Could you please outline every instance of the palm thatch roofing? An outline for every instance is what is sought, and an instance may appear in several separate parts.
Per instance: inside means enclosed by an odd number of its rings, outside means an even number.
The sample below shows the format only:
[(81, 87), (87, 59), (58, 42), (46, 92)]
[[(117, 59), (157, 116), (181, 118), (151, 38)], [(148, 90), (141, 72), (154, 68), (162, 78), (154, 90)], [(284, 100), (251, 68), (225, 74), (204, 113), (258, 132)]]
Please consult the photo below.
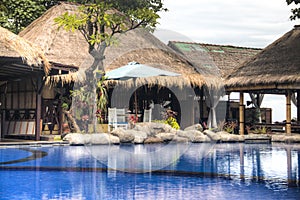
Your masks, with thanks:
[(214, 74), (219, 77), (223, 79), (229, 75), (241, 65), (242, 63), (251, 58), (261, 51), (263, 49), (255, 48), (240, 47), (228, 45), (220, 45), (200, 43), (196, 43), (177, 41), (170, 41), (168, 45), (173, 49), (182, 54), (186, 56), (197, 68), (201, 73), (209, 72), (210, 74)]
[(300, 89), (300, 26), (295, 26), (292, 30), (288, 32), (268, 46), (255, 56), (247, 62), (240, 66), (237, 70), (227, 77), (226, 82), (226, 87), (231, 91), (242, 91), (261, 90), (278, 91), (284, 89)]
[(0, 64), (1, 68), (0, 73), (0, 80), (3, 81), (14, 79), (17, 77), (31, 76), (33, 72), (43, 72), (47, 75), (51, 67), (51, 66), (42, 51), (38, 47), (6, 29), (0, 26)]
[[(196, 70), (193, 65), (185, 58), (159, 40), (146, 30), (140, 29), (135, 29), (124, 34), (116, 35), (117, 45), (112, 45), (106, 49), (105, 54), (104, 67), (106, 71), (112, 70), (127, 64), (133, 61), (166, 70), (178, 73), (182, 75), (180, 78), (176, 77), (155, 77), (135, 80), (147, 84), (152, 84), (173, 85), (182, 86), (187, 85), (202, 86), (205, 82), (205, 77)], [(62, 29), (58, 29), (53, 19), (67, 12), (72, 13), (77, 12), (78, 5), (70, 3), (61, 3), (53, 7), (36, 20), (20, 33), (21, 36), (40, 46), (44, 51), (48, 59), (52, 62), (59, 63), (65, 65), (71, 65), (79, 67), (80, 71), (90, 66), (94, 59), (88, 54), (88, 45), (84, 38), (79, 31), (71, 32), (67, 32)], [(71, 76), (65, 77), (65, 79), (74, 80), (79, 77)], [(132, 83), (128, 82), (130, 86)]]

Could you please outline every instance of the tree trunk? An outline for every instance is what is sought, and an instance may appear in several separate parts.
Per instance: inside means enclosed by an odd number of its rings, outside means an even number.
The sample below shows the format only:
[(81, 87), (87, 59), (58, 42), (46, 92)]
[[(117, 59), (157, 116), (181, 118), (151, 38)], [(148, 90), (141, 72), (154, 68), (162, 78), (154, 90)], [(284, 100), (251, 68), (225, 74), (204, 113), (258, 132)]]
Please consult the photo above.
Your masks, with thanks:
[(104, 73), (104, 68), (103, 61), (105, 58), (104, 53), (107, 46), (106, 42), (103, 42), (98, 45), (97, 49), (94, 49), (88, 53), (93, 56), (94, 60), (93, 64), (85, 71), (86, 76), (86, 80), (87, 92), (91, 94), (91, 101), (92, 105), (89, 107), (92, 108), (91, 113), (90, 111), (90, 116), (92, 120), (93, 128), (93, 132), (97, 131), (96, 130), (97, 120), (96, 114), (97, 108), (97, 96), (96, 92), (97, 86), (97, 82), (98, 80), (95, 72), (99, 71), (99, 73)]
[(74, 117), (73, 117), (69, 111), (63, 110), (63, 112), (65, 115), (69, 125), (70, 129), (72, 133), (79, 133), (81, 132), (79, 126), (78, 126), (76, 121)]

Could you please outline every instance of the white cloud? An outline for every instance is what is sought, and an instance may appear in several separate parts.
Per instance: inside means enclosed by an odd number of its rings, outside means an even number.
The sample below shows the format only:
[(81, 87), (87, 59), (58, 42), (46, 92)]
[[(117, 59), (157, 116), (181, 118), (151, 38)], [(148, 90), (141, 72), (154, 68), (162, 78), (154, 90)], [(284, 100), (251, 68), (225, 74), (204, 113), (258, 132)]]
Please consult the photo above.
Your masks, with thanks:
[(214, 43), (221, 44), (228, 44), (240, 46), (264, 47), (283, 34), (291, 29), (296, 22), (289, 21), (290, 9), (284, 0), (251, 0), (253, 1), (245, 0), (188, 0), (184, 1), (178, 0), (165, 0), (164, 2), (169, 11), (165, 13), (161, 13), (160, 25), (157, 27), (167, 30), (175, 31), (184, 35), (196, 42)]
[[(168, 40), (186, 41), (191, 42), (191, 41), (203, 43), (232, 45), (250, 47), (256, 47), (263, 48), (270, 44), (285, 33), (292, 29), (295, 24), (299, 23), (299, 21), (290, 21), (288, 16), (292, 15), (290, 11), (292, 7), (287, 5), (285, 0), (205, 0), (165, 0), (164, 2), (169, 11), (161, 14), (159, 29), (164, 29), (155, 33), (157, 37), (161, 38), (166, 44)], [(273, 112), (273, 121), (281, 121), (285, 119), (285, 97), (276, 95), (267, 95), (264, 100), (262, 106), (272, 108)], [(292, 116), (296, 117), (296, 107), (292, 106)]]

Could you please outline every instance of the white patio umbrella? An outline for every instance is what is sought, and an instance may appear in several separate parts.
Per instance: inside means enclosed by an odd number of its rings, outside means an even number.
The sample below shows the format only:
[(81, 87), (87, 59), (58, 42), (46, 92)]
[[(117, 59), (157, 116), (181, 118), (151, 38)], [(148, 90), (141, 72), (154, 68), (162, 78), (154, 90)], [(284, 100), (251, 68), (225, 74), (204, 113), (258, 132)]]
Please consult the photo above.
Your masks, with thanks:
[[(123, 80), (125, 81), (129, 79), (139, 78), (143, 78), (157, 76), (180, 76), (181, 74), (176, 73), (156, 68), (152, 67), (136, 62), (131, 62), (126, 65), (116, 69), (107, 72), (105, 76), (106, 76), (108, 80)], [(136, 114), (137, 116), (137, 104), (135, 103), (135, 108)], [(137, 102), (136, 91), (135, 94), (135, 101), (136, 103)]]
[(111, 71), (107, 72), (106, 75), (109, 80), (127, 80), (133, 78), (142, 78), (154, 76), (180, 76), (180, 74), (152, 67), (136, 62), (131, 62), (126, 65)]

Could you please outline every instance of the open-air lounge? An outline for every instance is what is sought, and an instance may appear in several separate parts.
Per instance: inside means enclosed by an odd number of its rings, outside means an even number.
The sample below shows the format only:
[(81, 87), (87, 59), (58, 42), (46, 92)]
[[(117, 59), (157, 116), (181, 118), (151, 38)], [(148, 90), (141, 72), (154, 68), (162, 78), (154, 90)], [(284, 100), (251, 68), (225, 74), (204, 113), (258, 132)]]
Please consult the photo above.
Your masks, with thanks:
[[(236, 127), (241, 135), (248, 131), (245, 116), (244, 93), (251, 93), (254, 105), (259, 108), (258, 98), (263, 94), (275, 94), (286, 95), (286, 103), (287, 107), (286, 122), (282, 124), (272, 124), (272, 120), (252, 124), (253, 127), (265, 127), (272, 131), (284, 130), (287, 135), (299, 131), (299, 122), (291, 122), (291, 102), (296, 103), (298, 112), (297, 119), (299, 119), (299, 68), (296, 52), (299, 39), (299, 27), (295, 26), (293, 30), (263, 50), (255, 48), (250, 48), (171, 41), (167, 46), (150, 33), (141, 29), (131, 31), (124, 35), (118, 36), (119, 45), (108, 47), (105, 54), (104, 66), (107, 73), (120, 68), (133, 61), (175, 74), (176, 76), (162, 74), (141, 77), (121, 79), (108, 79), (105, 83), (108, 94), (108, 100), (105, 111), (101, 111), (97, 116), (99, 121), (107, 126), (101, 126), (103, 132), (109, 132), (118, 127), (128, 129), (134, 127), (134, 123), (145, 122), (157, 122), (163, 120), (167, 110), (171, 110), (175, 113), (174, 117), (182, 129), (200, 123), (206, 128), (216, 129), (221, 121), (238, 123)], [(70, 96), (70, 91), (75, 89), (82, 79), (82, 72), (90, 65), (93, 60), (89, 54), (83, 37), (77, 32), (67, 32), (54, 26), (54, 18), (68, 11), (75, 12), (76, 8), (75, 4), (62, 3), (50, 9), (42, 16), (20, 33), (21, 37), (38, 46), (44, 51), (43, 59), (48, 59), (36, 67), (31, 63), (21, 62), (20, 57), (12, 58), (8, 52), (2, 52), (1, 62), (6, 67), (6, 71), (1, 72), (1, 98), (2, 106), (1, 137), (24, 136), (40, 140), (40, 136), (62, 135), (73, 130), (66, 122), (71, 113), (63, 112), (64, 101), (68, 96), (68, 106), (79, 107)], [(89, 113), (77, 116), (78, 124), (83, 126), (82, 131), (89, 132), (96, 132), (94, 114)], [(231, 92), (240, 92), (240, 98), (239, 103), (231, 101), (230, 96)], [(220, 97), (228, 94), (228, 100), (219, 101)], [(51, 30), (56, 33), (54, 37), (47, 33)], [(47, 44), (52, 44), (50, 49)], [(283, 49), (287, 54), (282, 54)], [(64, 41), (70, 41), (66, 45)], [(28, 104), (29, 99), (32, 104)]]

